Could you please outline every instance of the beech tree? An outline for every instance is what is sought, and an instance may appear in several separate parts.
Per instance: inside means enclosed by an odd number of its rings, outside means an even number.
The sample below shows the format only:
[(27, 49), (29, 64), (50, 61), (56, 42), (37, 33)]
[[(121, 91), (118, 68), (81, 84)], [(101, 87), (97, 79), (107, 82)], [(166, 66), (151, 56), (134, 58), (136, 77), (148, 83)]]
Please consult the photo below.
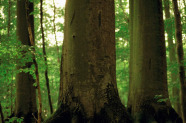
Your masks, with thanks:
[[(33, 78), (33, 76), (28, 72), (21, 71), (21, 72), (17, 74), (16, 79), (16, 97), (15, 116), (20, 117), (18, 118), (23, 117), (25, 123), (35, 123), (35, 118), (33, 117), (37, 117), (36, 95), (36, 89), (33, 85), (35, 81)], [(20, 40), (22, 44), (22, 45), (31, 46), (28, 29), (27, 19), (26, 14), (27, 16), (26, 5), (26, 0), (18, 0), (17, 3), (17, 32), (18, 40)], [(27, 69), (31, 68), (31, 64), (32, 66), (33, 62), (27, 62), (24, 66), (20, 65), (17, 68), (18, 70)], [(29, 6), (29, 12), (30, 14), (33, 10), (33, 3), (30, 3)], [(34, 24), (33, 15), (30, 15), (30, 19), (32, 20), (31, 26), (34, 27)], [(22, 52), (23, 57), (25, 56), (28, 51), (29, 50)]]
[[(168, 44), (169, 54), (170, 64), (172, 65), (176, 63), (177, 63), (176, 53), (175, 46), (176, 46), (173, 42), (173, 36), (172, 27), (173, 29), (171, 22), (170, 9), (169, 0), (164, 0), (164, 1), (165, 17), (167, 22), (167, 26), (164, 27), (166, 27), (165, 30), (167, 31), (168, 37)], [(172, 89), (172, 94), (173, 98), (175, 98), (177, 99), (173, 102), (174, 108), (179, 115), (182, 116), (181, 111), (180, 96), (180, 89), (178, 87), (174, 86)], [(173, 85), (178, 84), (179, 84), (178, 78), (179, 78), (178, 74), (175, 72), (171, 71), (171, 82)], [(177, 72), (177, 69), (176, 70)]]
[(61, 91), (61, 96), (59, 106), (57, 110), (53, 115), (53, 116), (46, 121), (47, 123), (68, 122), (105, 122), (110, 123), (112, 122), (129, 123), (131, 122), (129, 117), (126, 112), (125, 108), (122, 104), (118, 95), (116, 83), (116, 75), (115, 50), (115, 35), (114, 0), (109, 0), (105, 1), (101, 0), (92, 0), (88, 1), (84, 0), (66, 0), (65, 20), (64, 39), (62, 58), (62, 66)]
[(179, 12), (177, 0), (172, 0), (173, 4), (173, 7), (175, 19), (176, 35), (177, 52), (178, 59), (179, 69), (179, 76), (181, 88), (181, 105), (183, 118), (183, 122), (186, 123), (186, 85), (185, 70), (183, 60), (184, 62), (183, 42), (182, 44), (182, 30), (181, 19), (180, 12)]
[(163, 18), (162, 9), (162, 0), (130, 0), (130, 35), (131, 33), (130, 40), (131, 49), (130, 62), (130, 88), (129, 97), (128, 108), (135, 120), (135, 122), (146, 123), (159, 122), (157, 123), (174, 122), (181, 122), (181, 120), (176, 113), (171, 107), (168, 95), (167, 79), (166, 68), (166, 61), (165, 46)]

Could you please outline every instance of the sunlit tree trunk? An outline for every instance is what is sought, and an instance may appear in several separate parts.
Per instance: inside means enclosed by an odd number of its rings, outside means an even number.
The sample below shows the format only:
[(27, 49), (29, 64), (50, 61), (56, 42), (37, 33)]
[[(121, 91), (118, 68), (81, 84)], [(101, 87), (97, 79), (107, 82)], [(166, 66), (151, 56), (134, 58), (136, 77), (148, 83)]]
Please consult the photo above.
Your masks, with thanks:
[[(36, 115), (37, 113), (36, 100), (36, 90), (34, 86), (33, 85), (35, 81), (34, 80), (32, 75), (30, 75), (30, 73), (21, 72), (16, 75), (16, 106), (15, 115), (18, 117), (24, 117), (24, 122), (27, 123), (35, 123), (34, 115), (36, 117), (37, 117)], [(29, 37), (27, 20), (26, 13), (27, 12), (25, 6), (26, 8), (26, 0), (18, 0), (17, 3), (17, 32), (18, 40), (20, 40), (21, 41), (23, 45), (31, 46), (30, 40)], [(18, 70), (23, 69), (30, 68), (33, 63), (31, 61), (24, 66), (18, 66)], [(33, 11), (33, 4), (30, 4), (29, 9), (30, 7), (30, 12)], [(31, 26), (35, 26), (33, 24), (33, 22)], [(34, 16), (32, 15), (31, 15), (29, 16)], [(24, 56), (24, 51), (23, 54)]]
[(64, 121), (64, 122), (85, 123), (91, 122), (96, 123), (102, 122), (103, 123), (130, 123), (129, 118), (119, 98), (117, 89), (116, 84), (116, 72), (115, 68), (116, 64), (115, 53), (115, 31), (114, 4), (114, 0), (109, 0), (105, 1), (101, 0), (92, 0), (88, 1), (84, 0), (67, 0), (66, 2), (64, 38), (63, 50), (62, 75), (62, 95), (60, 104), (58, 109), (51, 118), (46, 121), (48, 123)]
[(172, 0), (173, 4), (173, 7), (175, 19), (176, 35), (177, 52), (178, 57), (179, 71), (179, 76), (181, 88), (181, 106), (182, 110), (183, 122), (186, 123), (186, 80), (185, 76), (184, 63), (183, 64), (184, 58), (183, 46), (182, 39), (182, 29), (181, 20), (180, 13), (178, 7), (177, 0)]
[(129, 25), (130, 41), (130, 52), (129, 67), (129, 92), (127, 105), (127, 109), (131, 114), (132, 102), (131, 102), (133, 99), (133, 95), (131, 95), (131, 92), (133, 92), (132, 83), (133, 85), (132, 81), (133, 75), (132, 69), (133, 70), (132, 68), (133, 64), (133, 19), (134, 13), (133, 9), (134, 5), (134, 1), (133, 0), (129, 0), (129, 6), (130, 6), (129, 10), (130, 14), (129, 19)]
[(130, 0), (130, 5), (131, 15), (130, 20), (131, 48), (131, 53), (130, 58), (131, 56), (130, 67), (130, 90), (129, 101), (128, 105), (132, 115), (134, 116), (135, 122), (146, 123), (159, 122), (157, 123), (174, 122), (180, 120), (175, 111), (171, 107), (168, 97), (167, 79), (166, 68), (166, 60), (164, 34), (164, 29), (162, 9), (162, 4), (161, 0), (138, 0), (136, 1)]
[(40, 20), (41, 28), (42, 38), (43, 52), (45, 65), (46, 69), (45, 67), (45, 77), (47, 89), (48, 100), (49, 102), (50, 112), (52, 115), (53, 111), (52, 100), (51, 101), (50, 87), (48, 74), (48, 70), (47, 57), (45, 45), (45, 38), (44, 34), (43, 21), (43, 0), (40, 0)]
[[(174, 45), (173, 41), (172, 26), (170, 18), (170, 13), (169, 0), (164, 0), (165, 15), (167, 22), (166, 30), (168, 35), (168, 46), (169, 52), (170, 64), (172, 65), (176, 63), (177, 62), (176, 58), (175, 43)], [(172, 92), (173, 98), (176, 98), (175, 102), (173, 102), (174, 108), (179, 115), (181, 116), (181, 111), (180, 96), (180, 91), (178, 87), (173, 87)], [(175, 86), (175, 84), (179, 84), (178, 81), (178, 76), (176, 72), (171, 72), (171, 84), (172, 82)]]

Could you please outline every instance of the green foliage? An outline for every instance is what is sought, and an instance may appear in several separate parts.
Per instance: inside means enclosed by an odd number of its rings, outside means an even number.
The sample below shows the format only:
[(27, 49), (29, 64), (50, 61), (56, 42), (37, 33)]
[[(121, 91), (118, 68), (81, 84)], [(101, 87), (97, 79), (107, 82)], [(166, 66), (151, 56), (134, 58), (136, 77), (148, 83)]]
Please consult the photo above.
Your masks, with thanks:
[[(29, 62), (32, 62), (33, 53), (32, 48), (25, 45), (21, 45), (21, 42), (17, 40), (16, 33), (16, 1), (11, 0), (12, 4), (9, 6), (8, 0), (1, 0), (0, 3), (0, 68), (0, 100), (3, 108), (3, 112), (6, 118), (12, 114), (14, 110), (15, 104), (15, 80), (17, 72), (28, 72), (35, 77), (34, 71), (35, 71), (34, 65), (31, 66), (31, 68), (23, 68), (18, 71), (16, 68), (21, 66), (22, 67)], [(46, 66), (44, 62), (42, 50), (41, 34), (40, 25), (40, 0), (30, 0), (31, 2), (33, 1), (35, 5), (33, 14), (35, 18), (34, 22), (35, 26), (35, 39), (36, 47), (35, 45), (36, 53), (35, 51), (36, 58), (39, 68), (39, 72), (41, 84), (42, 99), (43, 107), (43, 114), (44, 118), (48, 117), (50, 116), (49, 109), (48, 101), (47, 92), (45, 81), (44, 70), (48, 67), (51, 92), (51, 94), (54, 110), (56, 110), (57, 106), (58, 94), (60, 77), (59, 72), (59, 68), (60, 66), (57, 59), (61, 56), (62, 48), (63, 32), (64, 26), (63, 22), (64, 12), (64, 8), (60, 7), (56, 5), (55, 23), (56, 29), (57, 38), (59, 50), (59, 55), (57, 52), (56, 42), (54, 34), (54, 24), (53, 22), (54, 16), (53, 12), (54, 8), (53, 1), (44, 1), (43, 7), (44, 21), (43, 19), (46, 44), (46, 50), (47, 54), (48, 66)], [(130, 50), (129, 29), (129, 25), (128, 0), (115, 0), (115, 21), (116, 55), (116, 75), (118, 91), (123, 104), (127, 104), (128, 95), (129, 87), (129, 60)], [(175, 83), (171, 79), (171, 73), (178, 74), (178, 66), (177, 62), (171, 64), (169, 57), (167, 56), (167, 62), (168, 66), (167, 69), (169, 88), (170, 99), (172, 103), (177, 97), (173, 98), (171, 94), (173, 87), (180, 87), (179, 82), (179, 77)], [(186, 11), (185, 7), (180, 7), (181, 12), (182, 16), (183, 34), (183, 43), (184, 53), (186, 50), (186, 21), (185, 14), (186, 16)], [(168, 27), (172, 26), (173, 37), (175, 43), (175, 32), (174, 19), (173, 12), (171, 12), (171, 17), (169, 20), (165, 20), (165, 32), (170, 31)], [(161, 95), (156, 95), (155, 98), (160, 102), (166, 101), (168, 99), (163, 99)], [(17, 122), (22, 122), (22, 118), (13, 117), (8, 121), (11, 122), (17, 119)], [(9, 7), (11, 14), (9, 18), (8, 11)], [(8, 27), (9, 21), (8, 21), (10, 17), (10, 27)], [(35, 82), (32, 86), (38, 86)], [(186, 67), (186, 61), (185, 59), (184, 64)], [(168, 54), (169, 49), (167, 47), (167, 53)]]
[[(167, 77), (168, 83), (169, 97), (172, 104), (176, 101), (179, 96), (179, 95), (176, 96), (172, 94), (173, 92), (173, 88), (177, 88), (180, 89), (179, 74), (179, 66), (177, 62), (178, 61), (174, 62), (171, 62), (169, 57), (168, 56), (168, 55), (167, 56)], [(175, 20), (173, 12), (172, 7), (173, 6), (171, 2), (170, 3), (170, 17), (171, 15), (170, 19), (164, 21), (165, 28), (165, 32), (172, 31), (172, 35), (175, 49), (176, 49), (175, 28)], [(185, 42), (186, 38), (186, 32), (185, 30), (186, 28), (184, 28), (186, 24), (185, 17), (184, 17), (186, 13), (186, 11), (184, 11), (185, 7), (183, 7), (183, 2), (182, 4), (183, 0), (179, 5), (179, 9), (181, 12), (182, 30), (183, 28), (182, 32), (183, 40), (182, 38), (183, 44), (184, 53), (186, 50), (186, 46)], [(177, 76), (176, 80), (172, 80), (171, 74), (175, 74), (173, 75)], [(169, 54), (169, 50), (171, 49), (168, 48), (173, 48), (167, 46), (166, 51), (167, 49), (166, 54), (167, 54)], [(170, 30), (170, 26), (172, 26), (172, 30)], [(177, 53), (174, 55), (176, 55), (176, 59), (177, 59)], [(166, 39), (168, 39), (168, 38), (165, 34)], [(168, 41), (166, 43), (168, 46)], [(182, 62), (185, 64), (185, 61)], [(184, 60), (186, 58), (185, 56)]]
[(19, 118), (17, 117), (13, 117), (11, 118), (10, 118), (8, 122), (6, 121), (5, 123), (14, 123), (14, 122), (18, 123), (22, 123), (24, 119), (23, 117)]
[[(0, 93), (0, 99), (5, 117), (6, 118), (12, 114), (14, 110), (15, 104), (15, 79), (18, 72), (28, 72), (35, 77), (35, 68), (33, 64), (30, 68), (24, 68), (25, 64), (32, 62), (33, 54), (33, 48), (25, 45), (22, 45), (20, 41), (17, 40), (16, 33), (16, 1), (11, 0), (12, 3), (10, 7), (9, 5), (8, 1), (1, 1), (0, 8), (0, 15), (0, 60), (0, 88), (1, 86)], [(50, 40), (51, 34), (54, 38), (53, 25), (53, 8), (52, 1), (49, 5), (51, 5), (51, 8), (48, 8), (48, 2), (44, 4), (44, 11), (44, 27), (46, 35), (47, 47), (46, 46), (48, 62), (49, 75), (51, 90), (52, 101), (56, 110), (57, 107), (58, 94), (59, 86), (59, 64), (57, 61), (58, 56), (56, 52), (56, 47), (54, 42), (51, 47), (50, 43), (55, 41), (55, 39)], [(47, 93), (44, 75), (44, 71), (46, 68), (44, 62), (41, 44), (40, 19), (39, 21), (40, 16), (39, 5), (40, 0), (34, 0), (35, 6), (34, 12), (32, 13), (35, 17), (35, 37), (36, 45), (35, 49), (36, 49), (35, 55), (39, 66), (40, 79), (41, 83), (42, 95), (44, 110), (44, 116), (49, 116), (49, 109), (48, 102)], [(64, 15), (63, 9), (59, 7), (56, 7), (56, 33), (61, 33), (62, 36), (63, 23), (59, 21)], [(61, 54), (61, 44), (62, 40), (59, 36), (57, 38), (60, 49), (59, 54)], [(21, 119), (15, 119), (15, 117), (9, 120), (9, 122), (16, 120), (21, 123)], [(9, 7), (11, 9), (9, 18), (8, 12)], [(18, 70), (16, 69), (17, 67), (22, 68)], [(35, 82), (32, 86), (36, 86)], [(10, 23), (10, 27), (7, 26)], [(45, 12), (49, 9), (50, 11)], [(8, 28), (10, 30), (8, 33)], [(10, 18), (10, 22), (8, 20)]]
[(155, 97), (154, 97), (157, 101), (158, 102), (165, 102), (169, 99), (167, 98), (163, 98), (163, 96), (161, 95), (155, 95)]
[[(15, 68), (17, 63), (16, 64), (18, 54), (17, 50), (20, 43), (16, 41), (15, 27), (16, 23), (15, 19), (15, 11), (16, 13), (15, 6), (15, 2), (13, 1), (11, 1), (11, 7), (8, 2), (9, 1), (4, 1), (1, 1), (0, 6), (0, 30), (0, 88), (1, 86), (0, 93), (0, 102), (1, 102), (4, 115), (6, 117), (12, 113), (13, 112), (15, 96), (15, 72), (16, 72)], [(10, 10), (11, 15), (8, 14), (8, 10)], [(11, 23), (9, 21), (10, 19)]]
[(127, 1), (121, 2), (120, 0), (116, 0), (115, 3), (115, 25), (116, 43), (116, 71), (117, 85), (120, 97), (123, 104), (127, 104), (128, 95), (129, 85), (129, 52), (129, 30), (128, 28), (129, 24), (128, 20), (129, 16), (126, 10), (127, 10), (126, 6), (128, 5)]
[(58, 97), (60, 80), (59, 70), (60, 66), (58, 62), (58, 57), (60, 57), (61, 56), (62, 48), (62, 37), (58, 37), (60, 33), (62, 36), (63, 28), (63, 24), (61, 20), (63, 19), (64, 15), (64, 10), (62, 7), (58, 7), (55, 5), (56, 6), (55, 11), (55, 24), (57, 39), (57, 41), (59, 49), (59, 56), (58, 56), (56, 42), (54, 32), (54, 20), (53, 22), (54, 16), (54, 5), (52, 1), (49, 2), (51, 3), (46, 3), (49, 1), (43, 1), (43, 17), (44, 15), (43, 22), (44, 30), (46, 47), (47, 59), (47, 67), (45, 64), (43, 56), (43, 51), (42, 46), (40, 24), (40, 13), (39, 8), (40, 8), (39, 4), (35, 4), (35, 8), (34, 12), (35, 20), (34, 19), (35, 27), (35, 32), (36, 48), (35, 46), (36, 52), (36, 57), (39, 69), (40, 85), (42, 91), (41, 91), (43, 107), (43, 118), (49, 117), (50, 115), (50, 108), (49, 108), (47, 92), (45, 76), (45, 74), (44, 76), (45, 70), (48, 66), (48, 73), (50, 88), (51, 96), (54, 110), (58, 109), (57, 108)]

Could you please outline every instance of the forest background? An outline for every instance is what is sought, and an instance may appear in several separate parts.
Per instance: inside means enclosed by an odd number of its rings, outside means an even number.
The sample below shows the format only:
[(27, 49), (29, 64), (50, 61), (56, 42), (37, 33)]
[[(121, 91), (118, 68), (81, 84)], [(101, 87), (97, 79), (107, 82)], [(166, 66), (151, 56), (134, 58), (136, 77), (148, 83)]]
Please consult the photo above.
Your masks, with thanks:
[[(51, 94), (51, 100), (54, 111), (57, 109), (57, 105), (59, 92), (60, 76), (60, 64), (62, 48), (63, 37), (64, 21), (64, 10), (65, 0), (43, 0), (43, 21), (45, 44), (46, 50), (47, 66), (45, 62), (43, 50), (42, 34), (40, 26), (40, 0), (34, 0), (34, 12), (31, 14), (34, 14), (35, 32), (35, 39), (36, 43), (35, 50), (36, 50), (35, 54), (38, 65), (39, 71), (40, 82), (42, 102), (43, 107), (42, 112), (42, 117), (45, 119), (51, 115), (49, 101), (47, 93), (48, 93), (46, 84), (45, 73), (46, 67), (48, 70), (48, 75)], [(15, 95), (16, 91), (15, 78), (16, 74), (21, 71), (28, 72), (36, 78), (34, 71), (34, 65), (29, 69), (22, 69), (18, 71), (16, 68), (17, 66), (26, 64), (27, 62), (32, 61), (32, 55), (28, 53), (28, 54), (23, 56), (22, 52), (26, 50), (31, 50), (26, 46), (21, 44), (21, 42), (17, 40), (16, 31), (16, 0), (1, 0), (0, 3), (0, 103), (2, 107), (2, 111), (5, 119), (13, 113), (15, 108)], [(129, 84), (129, 58), (130, 54), (129, 29), (129, 5), (127, 0), (115, 0), (115, 18), (116, 52), (116, 73), (117, 85), (121, 101), (126, 107), (128, 98)], [(165, 34), (166, 42), (167, 66), (168, 82), (169, 96), (173, 105), (179, 95), (175, 96), (172, 95), (172, 89), (176, 87), (176, 88), (180, 89), (179, 80), (177, 77), (177, 82), (171, 82), (171, 73), (178, 74), (178, 66), (177, 62), (170, 62), (167, 32), (168, 27), (172, 26), (173, 40), (175, 46), (175, 28), (174, 15), (172, 5), (170, 2), (170, 14), (171, 14), (169, 19), (165, 19), (165, 15), (164, 13)], [(186, 51), (186, 11), (185, 0), (179, 0), (178, 4), (181, 15), (183, 44), (184, 52)], [(186, 66), (186, 61), (183, 61), (185, 66)], [(33, 86), (37, 85), (35, 82)]]

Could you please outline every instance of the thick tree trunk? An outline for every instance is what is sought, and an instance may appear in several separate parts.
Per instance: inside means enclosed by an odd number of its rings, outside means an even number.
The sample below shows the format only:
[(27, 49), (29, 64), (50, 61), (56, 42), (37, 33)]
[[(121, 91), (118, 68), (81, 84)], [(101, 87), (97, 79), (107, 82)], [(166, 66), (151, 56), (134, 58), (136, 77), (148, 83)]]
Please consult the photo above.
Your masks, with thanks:
[(38, 65), (36, 60), (35, 51), (35, 47), (34, 32), (34, 16), (29, 13), (33, 12), (34, 8), (33, 2), (31, 2), (28, 0), (26, 0), (25, 3), (26, 15), (27, 25), (28, 25), (27, 29), (29, 36), (29, 40), (32, 47), (33, 53), (33, 61), (35, 68), (36, 81), (37, 85), (38, 95), (37, 93), (39, 106), (38, 112), (38, 116), (37, 114), (38, 120), (37, 118), (37, 123), (41, 123), (42, 116), (41, 118), (42, 111), (42, 107), (41, 92), (40, 85), (39, 76)]
[[(62, 55), (61, 53), (61, 57), (60, 68), (60, 86), (59, 91), (58, 104), (59, 105), (61, 101), (62, 97), (62, 94), (63, 90), (62, 92), (63, 86), (63, 75), (62, 77), (63, 69), (63, 60), (64, 62), (63, 57), (63, 53)], [(64, 48), (62, 44), (62, 53), (64, 52)]]
[(171, 107), (168, 97), (167, 79), (166, 68), (166, 61), (164, 31), (162, 8), (162, 4), (161, 0), (139, 0), (135, 1), (131, 0), (130, 2), (131, 18), (130, 30), (131, 36), (131, 52), (130, 59), (131, 57), (130, 66), (130, 94), (128, 106), (131, 111), (131, 114), (134, 116), (135, 122), (146, 123), (156, 122), (160, 123), (164, 123), (169, 121), (174, 122), (179, 122), (179, 119), (176, 113)]
[[(34, 117), (37, 113), (36, 100), (36, 90), (34, 86), (33, 87), (34, 81), (33, 76), (28, 73), (22, 72), (21, 72), (17, 74), (16, 79), (16, 106), (15, 115), (18, 117), (24, 117), (24, 122), (27, 123), (34, 123), (35, 121)], [(28, 26), (26, 16), (26, 11), (25, 7), (26, 3), (26, 0), (18, 0), (17, 3), (17, 32), (18, 40), (20, 40), (24, 46), (25, 45), (31, 46), (30, 40), (29, 39)], [(33, 63), (31, 62), (29, 63), (28, 63), (24, 66), (18, 66), (18, 69), (21, 69), (30, 68)], [(33, 7), (31, 10), (33, 11)]]
[(173, 7), (175, 19), (176, 34), (177, 48), (178, 59), (179, 69), (179, 76), (181, 88), (181, 106), (182, 110), (183, 122), (186, 123), (186, 81), (185, 77), (184, 62), (183, 64), (184, 58), (183, 46), (182, 39), (182, 29), (181, 20), (180, 13), (178, 7), (177, 0), (172, 0), (173, 4)]
[(41, 28), (42, 38), (43, 52), (45, 65), (46, 69), (45, 70), (45, 77), (47, 89), (48, 100), (49, 102), (50, 112), (52, 115), (53, 111), (52, 100), (51, 99), (50, 88), (48, 74), (48, 70), (47, 57), (45, 45), (45, 38), (44, 34), (43, 21), (43, 0), (40, 0), (40, 20)]
[(130, 5), (129, 12), (130, 12), (129, 23), (130, 39), (130, 52), (129, 67), (129, 92), (127, 105), (127, 109), (131, 114), (132, 102), (131, 102), (133, 99), (133, 95), (130, 93), (133, 92), (132, 83), (133, 85), (132, 81), (133, 75), (132, 69), (133, 70), (132, 68), (133, 64), (133, 19), (134, 13), (133, 9), (134, 5), (134, 1), (133, 0), (129, 0), (129, 7)]
[(116, 85), (115, 54), (115, 37), (114, 0), (109, 0), (105, 1), (101, 0), (88, 0), (90, 1), (82, 0), (67, 0), (66, 3), (64, 42), (62, 55), (63, 53), (62, 84), (62, 95), (60, 104), (58, 109), (51, 118), (50, 118), (45, 122), (49, 123), (68, 122), (81, 123), (92, 122), (96, 123), (100, 122), (107, 123), (115, 122), (124, 123), (131, 123), (130, 119), (124, 107), (120, 101)]
[[(176, 63), (177, 63), (176, 57), (175, 44), (173, 42), (172, 24), (171, 23), (170, 13), (169, 0), (164, 0), (165, 15), (167, 22), (167, 26), (166, 30), (168, 35), (168, 42), (169, 56), (171, 65), (175, 64)], [(180, 92), (179, 88), (174, 86), (172, 89), (172, 94), (173, 98), (176, 98), (175, 102), (173, 102), (174, 108), (179, 115), (180, 116), (182, 116), (181, 111), (180, 96)], [(178, 74), (174, 72), (171, 72), (171, 84), (172, 82), (175, 86), (175, 84), (179, 84), (178, 81)]]

